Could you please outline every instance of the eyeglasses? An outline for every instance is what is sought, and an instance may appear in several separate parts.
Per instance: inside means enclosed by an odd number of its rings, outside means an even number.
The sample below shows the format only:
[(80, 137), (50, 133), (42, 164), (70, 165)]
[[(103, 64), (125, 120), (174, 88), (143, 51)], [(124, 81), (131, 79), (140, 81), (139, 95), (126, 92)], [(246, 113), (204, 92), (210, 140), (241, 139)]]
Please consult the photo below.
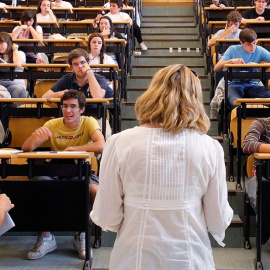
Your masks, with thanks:
[(61, 108), (65, 110), (67, 110), (69, 108), (72, 110), (74, 110), (80, 107), (74, 104), (68, 105), (64, 104), (60, 106), (62, 107)]
[(86, 62), (87, 61), (82, 61), (78, 63), (73, 63), (72, 66), (74, 67), (78, 67), (79, 65), (83, 66)]

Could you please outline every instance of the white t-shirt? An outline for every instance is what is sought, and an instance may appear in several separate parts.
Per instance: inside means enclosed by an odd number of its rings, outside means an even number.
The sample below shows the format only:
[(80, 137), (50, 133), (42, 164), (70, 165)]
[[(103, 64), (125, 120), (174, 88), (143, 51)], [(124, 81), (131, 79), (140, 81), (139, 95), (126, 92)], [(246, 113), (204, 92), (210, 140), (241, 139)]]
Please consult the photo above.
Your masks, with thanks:
[[(100, 56), (96, 56), (94, 57), (90, 52), (89, 57), (89, 65), (94, 64), (100, 64)], [(115, 62), (109, 55), (105, 54), (104, 55), (103, 64), (115, 64)], [(94, 72), (108, 71), (108, 68), (93, 68)], [(108, 80), (106, 80), (108, 85), (112, 88), (113, 86), (112, 82)]]
[(65, 1), (61, 1), (61, 5), (59, 6), (55, 6), (55, 2), (52, 2), (53, 6), (51, 6), (56, 8), (59, 7), (68, 8), (72, 9), (73, 7), (70, 2)]
[(40, 13), (38, 13), (37, 15), (36, 13), (37, 21), (39, 21), (43, 22), (48, 21), (52, 21), (51, 17), (49, 13), (48, 14), (44, 16)]
[(131, 19), (129, 15), (128, 14), (124, 12), (120, 12), (117, 14), (111, 14), (111, 12), (107, 13), (109, 14), (105, 14), (111, 18), (112, 22), (118, 22), (125, 21), (129, 19)]

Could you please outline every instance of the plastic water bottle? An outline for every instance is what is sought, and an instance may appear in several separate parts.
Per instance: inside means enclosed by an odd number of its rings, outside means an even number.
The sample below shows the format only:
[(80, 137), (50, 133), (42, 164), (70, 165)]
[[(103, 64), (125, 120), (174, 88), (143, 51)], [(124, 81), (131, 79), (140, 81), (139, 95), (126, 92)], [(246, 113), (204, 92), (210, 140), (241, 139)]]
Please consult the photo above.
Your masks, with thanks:
[(12, 7), (16, 7), (17, 5), (17, 0), (12, 0)]

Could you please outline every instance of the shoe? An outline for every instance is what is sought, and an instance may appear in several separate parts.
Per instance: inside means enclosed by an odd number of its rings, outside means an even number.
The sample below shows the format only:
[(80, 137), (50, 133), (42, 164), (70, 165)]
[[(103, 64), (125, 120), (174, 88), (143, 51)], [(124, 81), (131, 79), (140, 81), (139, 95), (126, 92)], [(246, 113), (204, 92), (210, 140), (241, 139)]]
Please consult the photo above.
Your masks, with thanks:
[(141, 52), (139, 51), (134, 51), (133, 54), (135, 56), (140, 56), (141, 54)]
[[(79, 258), (84, 259), (85, 259), (86, 255), (85, 257), (85, 232), (81, 232), (83, 233), (76, 233), (75, 237), (74, 235), (73, 246), (74, 248), (78, 253)], [(93, 259), (93, 252), (91, 247), (90, 252), (90, 256), (91, 262)]]
[(146, 51), (148, 49), (146, 45), (145, 46), (144, 42), (140, 43), (139, 45), (141, 49), (141, 50)]
[(78, 253), (79, 258), (84, 259), (85, 259), (85, 234), (84, 232), (82, 233), (76, 233), (75, 237), (74, 235), (73, 246), (74, 248)]
[(30, 260), (33, 260), (41, 258), (48, 253), (54, 251), (57, 247), (56, 241), (54, 236), (52, 233), (52, 240), (43, 240), (43, 238), (41, 235), (39, 236), (38, 237), (34, 247), (31, 251), (29, 251), (26, 257)]

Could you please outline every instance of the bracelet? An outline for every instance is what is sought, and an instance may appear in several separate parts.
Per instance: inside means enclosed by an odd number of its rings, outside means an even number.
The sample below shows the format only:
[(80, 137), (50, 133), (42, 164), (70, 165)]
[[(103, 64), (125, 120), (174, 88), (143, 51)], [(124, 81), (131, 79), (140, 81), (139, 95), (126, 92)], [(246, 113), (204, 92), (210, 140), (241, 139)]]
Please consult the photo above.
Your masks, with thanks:
[(86, 74), (87, 72), (88, 71), (93, 69), (89, 68), (86, 70)]

